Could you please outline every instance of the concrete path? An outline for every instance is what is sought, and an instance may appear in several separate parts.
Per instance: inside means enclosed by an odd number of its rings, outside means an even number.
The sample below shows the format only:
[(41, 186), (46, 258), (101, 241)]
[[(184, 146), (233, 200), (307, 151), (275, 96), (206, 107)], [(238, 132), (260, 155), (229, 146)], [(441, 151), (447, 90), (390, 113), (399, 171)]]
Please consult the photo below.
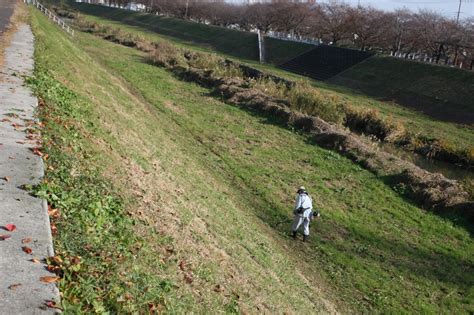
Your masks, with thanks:
[[(41, 260), (54, 254), (46, 202), (30, 195), (20, 187), (26, 184), (37, 184), (44, 174), (42, 158), (32, 151), (38, 146), (38, 135), (25, 132), (30, 125), (37, 123), (33, 115), (38, 103), (36, 98), (24, 84), (22, 76), (31, 74), (33, 69), (34, 38), (29, 26), (25, 24), (19, 26), (5, 52), (5, 61), (0, 76), (0, 235), (7, 235), (11, 237), (0, 241), (0, 314), (55, 314), (55, 309), (46, 307), (46, 301), (58, 300), (59, 294), (55, 284), (42, 283), (39, 277), (56, 276), (47, 271), (43, 262), (39, 263), (30, 260), (35, 259)], [(3, 228), (7, 223), (16, 225), (16, 231), (10, 232)], [(32, 254), (26, 253), (22, 248), (24, 246), (31, 248)], [(32, 241), (23, 244), (28, 238)]]
[(10, 22), (10, 18), (13, 13), (16, 0), (0, 0), (0, 36), (4, 33), (8, 26)]

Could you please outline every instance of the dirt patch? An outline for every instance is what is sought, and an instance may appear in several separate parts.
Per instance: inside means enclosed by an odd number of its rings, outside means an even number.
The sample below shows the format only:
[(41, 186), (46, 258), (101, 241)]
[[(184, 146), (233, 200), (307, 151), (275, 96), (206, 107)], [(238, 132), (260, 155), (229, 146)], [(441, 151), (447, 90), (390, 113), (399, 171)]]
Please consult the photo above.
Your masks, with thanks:
[(185, 109), (178, 105), (170, 101), (165, 101), (164, 103), (163, 101), (163, 106), (168, 109), (169, 109), (175, 113), (181, 115), (185, 114)]

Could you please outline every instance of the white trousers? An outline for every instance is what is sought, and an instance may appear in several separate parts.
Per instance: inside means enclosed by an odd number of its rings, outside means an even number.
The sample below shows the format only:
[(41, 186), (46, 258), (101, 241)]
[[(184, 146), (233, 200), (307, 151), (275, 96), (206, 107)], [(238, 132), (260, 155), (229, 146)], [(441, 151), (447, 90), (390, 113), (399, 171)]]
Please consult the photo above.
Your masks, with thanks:
[(293, 220), (292, 230), (293, 232), (297, 231), (300, 227), (302, 224), (303, 226), (303, 234), (307, 236), (309, 235), (309, 226), (310, 222), (309, 218), (298, 215), (295, 215), (294, 222)]

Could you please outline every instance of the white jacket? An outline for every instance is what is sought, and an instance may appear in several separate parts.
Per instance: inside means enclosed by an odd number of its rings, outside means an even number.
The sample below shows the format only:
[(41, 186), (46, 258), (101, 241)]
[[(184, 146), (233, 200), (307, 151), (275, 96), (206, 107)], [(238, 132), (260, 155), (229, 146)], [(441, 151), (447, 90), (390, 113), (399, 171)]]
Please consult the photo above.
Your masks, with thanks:
[[(302, 193), (304, 194), (298, 194), (297, 199), (296, 197), (295, 208), (294, 213), (299, 216), (310, 219), (310, 216), (313, 208), (312, 205), (312, 201), (310, 197), (306, 194)], [(306, 210), (301, 214), (296, 214), (296, 210), (301, 207), (302, 207)]]

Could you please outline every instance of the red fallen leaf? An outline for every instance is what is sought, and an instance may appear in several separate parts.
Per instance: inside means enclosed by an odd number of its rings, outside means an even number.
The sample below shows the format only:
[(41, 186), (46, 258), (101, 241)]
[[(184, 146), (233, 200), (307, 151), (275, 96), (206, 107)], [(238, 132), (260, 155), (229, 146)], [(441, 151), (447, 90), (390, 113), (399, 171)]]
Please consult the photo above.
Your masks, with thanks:
[(164, 306), (161, 304), (157, 304), (149, 303), (148, 306), (150, 314), (162, 314), (164, 310)]
[(3, 179), (4, 181), (9, 182), (10, 181), (10, 177), (6, 176), (4, 176)]
[(36, 263), (40, 263), (40, 260), (36, 258), (34, 258), (30, 260), (31, 262)]
[(58, 306), (56, 302), (50, 300), (46, 300), (45, 302), (45, 306), (47, 306), (49, 308), (59, 309), (61, 310), (63, 309), (59, 306)]
[(27, 142), (23, 141), (16, 141), (17, 144), (24, 144)]
[(17, 283), (15, 284), (13, 284), (7, 287), (9, 288), (7, 289), (14, 290), (23, 284)]
[(80, 257), (76, 256), (72, 256), (71, 258), (70, 256), (70, 261), (72, 265), (77, 265), (81, 263), (81, 261)]
[(57, 273), (56, 274), (60, 272), (61, 271), (61, 267), (52, 265), (49, 265), (45, 268), (49, 271), (53, 273)]
[(22, 244), (30, 243), (32, 240), (31, 238), (26, 238), (21, 240)]
[(40, 148), (33, 148), (32, 150), (34, 154), (39, 156), (43, 156), (43, 153), (38, 149)]
[(12, 236), (8, 235), (0, 235), (0, 240), (2, 240), (2, 241), (10, 238)]
[(2, 118), (4, 119), (0, 120), (0, 122), (11, 122), (11, 120), (7, 118)]
[(185, 263), (182, 259), (179, 264), (180, 269), (183, 271), (185, 271)]
[(16, 129), (21, 128), (19, 127), (23, 127), (23, 125), (15, 123), (12, 123), (11, 126), (12, 126)]
[(56, 225), (52, 222), (50, 223), (51, 231), (51, 232), (53, 236), (57, 234), (57, 229)]
[(44, 277), (40, 277), (40, 281), (46, 283), (53, 283), (57, 282), (60, 278), (61, 277), (49, 276), (42, 276)]
[(190, 284), (194, 281), (193, 277), (189, 274), (185, 274), (184, 277), (185, 282), (189, 284)]
[(16, 225), (12, 224), (6, 224), (3, 228), (8, 231), (11, 232), (15, 231), (16, 229)]
[(25, 253), (30, 254), (32, 253), (32, 249), (26, 246), (23, 246), (22, 249)]

